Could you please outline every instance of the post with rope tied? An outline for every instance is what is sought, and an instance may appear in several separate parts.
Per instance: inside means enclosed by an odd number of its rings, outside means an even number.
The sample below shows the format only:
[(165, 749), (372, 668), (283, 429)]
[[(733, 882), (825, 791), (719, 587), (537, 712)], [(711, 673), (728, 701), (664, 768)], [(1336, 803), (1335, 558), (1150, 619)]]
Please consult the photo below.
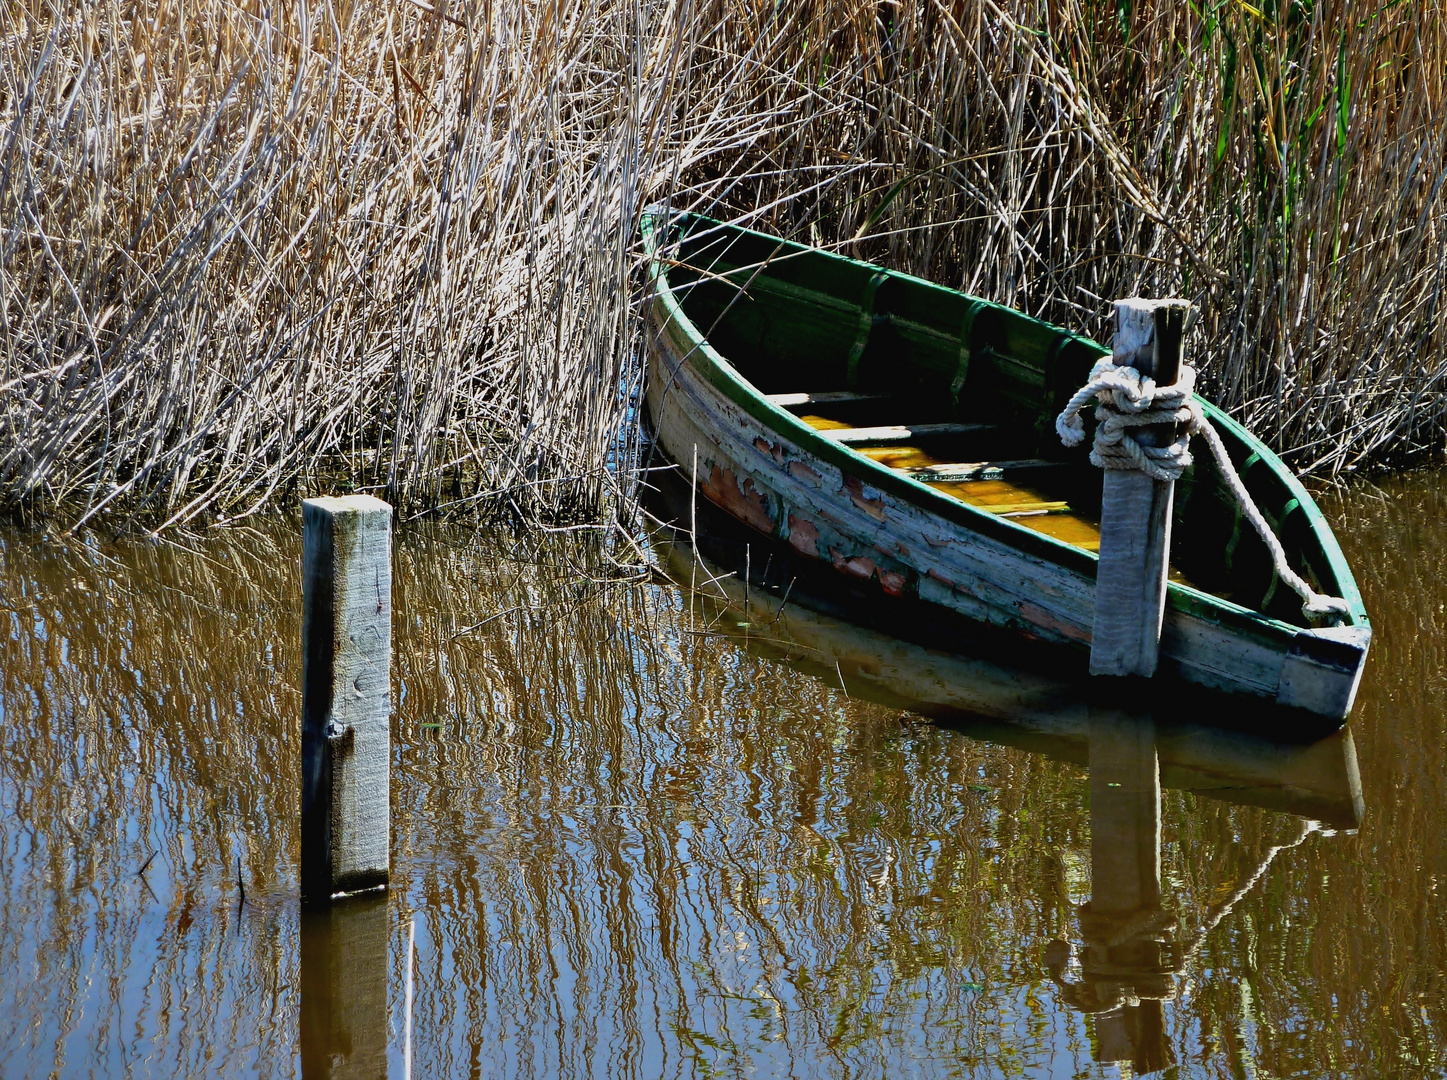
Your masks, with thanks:
[[(1146, 453), (1141, 468), (1106, 468), (1103, 478), (1101, 536), (1089, 670), (1094, 675), (1135, 675), (1150, 677), (1156, 672), (1166, 596), (1174, 488), (1171, 470), (1154, 468), (1150, 449), (1168, 450), (1179, 438), (1176, 418), (1135, 428), (1133, 441)], [(1150, 413), (1175, 413), (1182, 405), (1175, 398), (1189, 399), (1190, 387), (1184, 387), (1181, 395), (1160, 393), (1180, 381), (1185, 320), (1191, 306), (1189, 300), (1131, 298), (1115, 301), (1116, 328), (1112, 346), (1112, 363), (1139, 371), (1143, 387), (1149, 379), (1156, 392), (1145, 396)], [(1122, 428), (1122, 445), (1131, 439)]]
[[(1209, 449), (1222, 482), (1270, 553), (1275, 576), (1302, 599), (1302, 614), (1308, 626), (1323, 628), (1302, 632), (1317, 638), (1360, 638), (1368, 628), (1336, 627), (1352, 610), (1345, 598), (1319, 593), (1291, 564), (1287, 552), (1236, 470), (1222, 439), (1193, 396), (1195, 371), (1182, 360), (1182, 338), (1190, 302), (1181, 299), (1149, 300), (1135, 298), (1115, 301), (1116, 327), (1111, 356), (1097, 361), (1086, 384), (1075, 393), (1055, 421), (1063, 445), (1078, 446), (1086, 436), (1082, 410), (1094, 401), (1097, 424), (1089, 460), (1104, 471), (1100, 550), (1097, 572), (1090, 666), (1091, 674), (1153, 676), (1156, 672), (1166, 599), (1174, 482), (1192, 463), (1189, 439), (1198, 434)], [(1277, 700), (1303, 707), (1315, 691), (1297, 684), (1297, 662), (1289, 656)], [(1345, 714), (1356, 686), (1352, 681), (1343, 704), (1316, 709)]]

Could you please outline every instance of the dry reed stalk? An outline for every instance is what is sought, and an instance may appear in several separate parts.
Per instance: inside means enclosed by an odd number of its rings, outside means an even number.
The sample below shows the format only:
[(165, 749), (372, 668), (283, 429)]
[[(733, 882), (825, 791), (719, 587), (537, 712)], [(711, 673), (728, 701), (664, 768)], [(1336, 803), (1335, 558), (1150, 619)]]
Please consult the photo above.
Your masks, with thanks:
[(380, 492), (404, 507), (590, 517), (628, 497), (639, 345), (633, 228), (640, 206), (656, 197), (849, 250), (1099, 333), (1110, 296), (1183, 293), (1201, 303), (1208, 390), (1309, 471), (1331, 471), (1439, 450), (1444, 432), (1442, 295), (1447, 269), (1441, 190), (1447, 175), (1447, 27), (1437, 2), (1364, 11), (1338, 0), (1283, 7), (911, 0), (881, 7), (754, 0), (496, 0), (432, 5), (343, 0), (277, 5), (198, 0), (149, 7), (28, 3), (0, 15), (0, 489), (6, 502), (86, 519), (100, 513), (138, 513), (151, 525), (248, 514), (282, 492), (351, 486)]

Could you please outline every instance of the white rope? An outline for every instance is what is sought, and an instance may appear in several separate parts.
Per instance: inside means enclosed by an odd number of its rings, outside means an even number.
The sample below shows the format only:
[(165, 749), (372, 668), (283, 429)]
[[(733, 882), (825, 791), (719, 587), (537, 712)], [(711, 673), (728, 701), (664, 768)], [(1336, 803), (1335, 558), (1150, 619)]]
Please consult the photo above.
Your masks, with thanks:
[[(1189, 447), (1190, 428), (1198, 414), (1192, 410), (1195, 370), (1183, 364), (1178, 382), (1161, 388), (1133, 367), (1117, 365), (1109, 358), (1102, 358), (1093, 368), (1088, 383), (1076, 393), (1056, 421), (1056, 429), (1065, 446), (1076, 446), (1086, 437), (1080, 411), (1093, 397), (1099, 399), (1096, 414), (1098, 424), (1090, 461), (1102, 469), (1138, 469), (1159, 480), (1175, 481), (1192, 462)], [(1166, 423), (1180, 424), (1180, 433), (1174, 442), (1162, 447), (1142, 445), (1129, 429)]]
[[(1175, 481), (1192, 462), (1188, 441), (1193, 434), (1203, 435), (1221, 474), (1246, 517), (1271, 553), (1275, 572), (1303, 601), (1302, 612), (1308, 619), (1349, 614), (1347, 601), (1316, 592), (1290, 565), (1284, 548), (1241, 480), (1218, 432), (1207, 420), (1193, 394), (1196, 370), (1183, 363), (1178, 382), (1161, 388), (1133, 367), (1115, 364), (1111, 358), (1103, 358), (1094, 365), (1088, 383), (1076, 392), (1056, 420), (1056, 431), (1066, 447), (1079, 445), (1086, 435), (1081, 410), (1095, 397), (1097, 428), (1089, 460), (1098, 467), (1109, 470), (1137, 469), (1158, 480)], [(1177, 423), (1178, 437), (1165, 447), (1142, 445), (1130, 429), (1164, 423)]]

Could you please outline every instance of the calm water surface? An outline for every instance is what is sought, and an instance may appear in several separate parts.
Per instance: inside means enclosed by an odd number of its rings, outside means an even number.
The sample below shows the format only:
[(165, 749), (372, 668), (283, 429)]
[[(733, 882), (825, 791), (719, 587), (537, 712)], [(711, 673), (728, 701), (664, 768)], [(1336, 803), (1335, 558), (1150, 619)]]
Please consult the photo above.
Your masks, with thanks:
[(409, 1026), (414, 1077), (970, 1076), (1403, 1077), (1447, 1075), (1444, 744), (1447, 684), (1447, 474), (1420, 474), (1328, 494), (1322, 501), (1362, 582), (1377, 637), (1350, 730), (1312, 745), (1287, 747), (1143, 720), (1074, 702), (1009, 671), (900, 644), (752, 594), (660, 549), (677, 576), (700, 590), (606, 579), (576, 540), (486, 542), (436, 528), (402, 533), (396, 551), (392, 890), (387, 898), (314, 917), (298, 907), (299, 528), (286, 522), (160, 545), (64, 542), (0, 531), (0, 608), (8, 622), (0, 667), (0, 1072), (7, 1076), (403, 1076)]

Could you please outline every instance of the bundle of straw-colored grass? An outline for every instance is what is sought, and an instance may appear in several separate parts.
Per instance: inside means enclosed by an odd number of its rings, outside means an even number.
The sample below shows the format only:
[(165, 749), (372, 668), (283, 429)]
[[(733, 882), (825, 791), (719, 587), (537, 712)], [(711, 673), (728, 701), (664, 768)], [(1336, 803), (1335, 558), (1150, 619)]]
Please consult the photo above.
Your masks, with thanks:
[(554, 5), (520, 3), (443, 11), (418, 3), (179, 3), (9, 7), (0, 55), (5, 141), (0, 150), (4, 359), (0, 485), (12, 501), (35, 497), (96, 512), (140, 508), (164, 523), (211, 511), (234, 517), (297, 485), (377, 487), (408, 506), (509, 496), (521, 506), (556, 510), (596, 506), (605, 491), (607, 455), (618, 428), (628, 336), (629, 234), (657, 91), (667, 77), (653, 35), (630, 4)]
[(1331, 470), (1441, 446), (1447, 369), (1439, 307), (1447, 270), (1441, 187), (1447, 176), (1447, 28), (1435, 3), (1364, 9), (1335, 0), (1272, 7), (914, 0), (879, 5), (763, 0), (324, 0), (275, 4), (202, 0), (56, 5), (27, 0), (0, 15), (0, 493), (11, 505), (66, 509), (70, 520), (137, 510), (153, 523), (244, 514), (285, 491), (354, 486), (377, 490), (408, 508), (508, 508), (528, 514), (597, 514), (626, 489), (638, 339), (634, 230), (639, 207), (658, 196), (876, 258), (1096, 332), (1113, 295), (1183, 293), (1200, 302), (1208, 388), (1308, 470)]

